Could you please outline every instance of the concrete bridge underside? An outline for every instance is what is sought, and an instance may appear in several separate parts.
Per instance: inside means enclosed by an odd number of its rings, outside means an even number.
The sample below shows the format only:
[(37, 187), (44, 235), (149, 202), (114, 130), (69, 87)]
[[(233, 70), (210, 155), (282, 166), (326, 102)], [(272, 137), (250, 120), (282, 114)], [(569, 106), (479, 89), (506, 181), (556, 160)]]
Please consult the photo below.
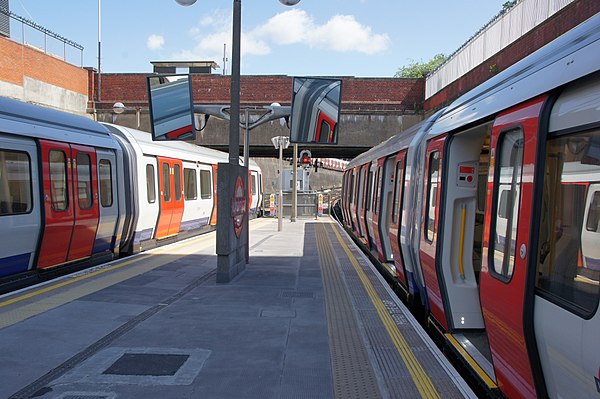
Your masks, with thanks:
[[(380, 143), (390, 137), (422, 120), (422, 113), (411, 111), (348, 111), (341, 114), (338, 145), (310, 146), (300, 145), (299, 149), (309, 148), (314, 157), (350, 159)], [(260, 126), (250, 131), (250, 157), (278, 157), (278, 152), (272, 145), (271, 138), (277, 136), (289, 136), (289, 129), (284, 122), (278, 120)], [(205, 129), (197, 134), (196, 144), (228, 152), (229, 122), (210, 117)], [(143, 130), (150, 131), (150, 126), (147, 112), (141, 111), (138, 125), (138, 116), (134, 110), (117, 116), (111, 113), (98, 113), (98, 120), (108, 122), (114, 122), (118, 124)], [(240, 128), (240, 156), (243, 144), (244, 130)], [(283, 152), (285, 157), (292, 157), (292, 146)]]

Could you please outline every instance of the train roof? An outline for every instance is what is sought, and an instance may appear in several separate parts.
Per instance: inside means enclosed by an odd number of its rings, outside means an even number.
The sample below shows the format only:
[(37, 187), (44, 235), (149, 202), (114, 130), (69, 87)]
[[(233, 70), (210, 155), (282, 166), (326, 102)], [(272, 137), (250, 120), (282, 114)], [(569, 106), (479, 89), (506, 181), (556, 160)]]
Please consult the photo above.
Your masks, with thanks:
[[(199, 161), (205, 163), (215, 164), (221, 162), (228, 162), (228, 154), (220, 151), (200, 146), (183, 141), (153, 141), (150, 133), (127, 127), (105, 123), (111, 130), (113, 129), (121, 133), (120, 135), (130, 141), (134, 140), (139, 146), (144, 155), (160, 156), (176, 158), (193, 162)], [(254, 161), (250, 160), (250, 166), (257, 168), (258, 166)]]
[(90, 118), (16, 100), (0, 96), (0, 117), (1, 125), (0, 129), (2, 133), (26, 135), (37, 138), (110, 148), (119, 148), (117, 143), (111, 136), (106, 128)]
[(527, 100), (594, 72), (600, 69), (600, 14), (597, 14), (579, 25), (460, 97), (451, 104), (431, 129), (430, 135), (434, 136), (451, 131), (457, 128), (493, 115), (509, 107)]
[(393, 136), (367, 151), (359, 155), (350, 161), (346, 168), (349, 169), (383, 157), (409, 147), (416, 136), (420, 136), (426, 132), (437, 119), (443, 110), (437, 112), (428, 118)]

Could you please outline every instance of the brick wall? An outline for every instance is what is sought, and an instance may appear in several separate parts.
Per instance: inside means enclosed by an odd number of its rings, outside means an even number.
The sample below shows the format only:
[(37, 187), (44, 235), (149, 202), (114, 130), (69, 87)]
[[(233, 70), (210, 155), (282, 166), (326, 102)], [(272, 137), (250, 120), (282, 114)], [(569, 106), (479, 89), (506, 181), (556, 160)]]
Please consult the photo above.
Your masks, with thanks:
[(489, 67), (496, 64), (497, 72), (502, 71), (576, 26), (600, 11), (600, 0), (578, 0), (569, 5), (513, 43), (431, 97), (425, 101), (424, 108), (427, 113), (433, 112), (452, 101), (493, 76)]
[(24, 82), (24, 77), (29, 77), (36, 80), (72, 91), (86, 96), (88, 92), (88, 80), (87, 71), (55, 57), (46, 54), (39, 50), (25, 46), (5, 38), (0, 37), (0, 80), (17, 85), (23, 86)]
[[(343, 109), (349, 110), (388, 111), (401, 111), (421, 109), (424, 95), (424, 79), (366, 78), (343, 77), (342, 97)], [(101, 74), (101, 100), (96, 107), (100, 109), (111, 109), (113, 104), (118, 101), (124, 103), (128, 107), (147, 107), (147, 96), (146, 77), (150, 74)], [(258, 76), (249, 75), (241, 77), (240, 81), (242, 106), (247, 105), (269, 105), (275, 102), (285, 105), (289, 105), (291, 101), (292, 83), (292, 77), (280, 75), (274, 76), (270, 75)], [(193, 94), (195, 103), (214, 104), (228, 104), (230, 100), (230, 76), (216, 75), (194, 75), (193, 80)]]

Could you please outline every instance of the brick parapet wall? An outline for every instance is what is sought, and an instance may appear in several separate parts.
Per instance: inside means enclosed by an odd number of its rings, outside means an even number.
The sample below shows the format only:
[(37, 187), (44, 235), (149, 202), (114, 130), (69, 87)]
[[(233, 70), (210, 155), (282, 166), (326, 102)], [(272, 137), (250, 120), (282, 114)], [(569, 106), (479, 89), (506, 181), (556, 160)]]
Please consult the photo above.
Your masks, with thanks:
[(24, 85), (25, 76), (57, 87), (58, 87), (84, 95), (88, 95), (88, 79), (87, 72), (84, 68), (77, 67), (56, 57), (49, 55), (37, 49), (17, 43), (7, 38), (0, 37), (0, 80), (20, 86)]
[(495, 55), (491, 57), (460, 78), (450, 84), (424, 102), (424, 109), (426, 113), (431, 113), (450, 103), (454, 100), (493, 76), (489, 68), (495, 65), (495, 74), (509, 67), (586, 20), (600, 11), (600, 0), (579, 0), (570, 4), (510, 45)]
[[(424, 90), (424, 79), (368, 78), (342, 77), (342, 104), (344, 110), (361, 111), (412, 111), (422, 109)], [(124, 73), (120, 74), (101, 74), (101, 101), (96, 104), (98, 109), (111, 109), (114, 102), (122, 102), (129, 108), (147, 107), (147, 96), (146, 77), (151, 74)], [(247, 75), (240, 78), (241, 105), (254, 106), (270, 105), (275, 102), (288, 106), (291, 102), (292, 84), (292, 77), (280, 75)], [(193, 80), (193, 94), (195, 103), (212, 104), (228, 104), (230, 100), (230, 76), (216, 75), (194, 75)]]

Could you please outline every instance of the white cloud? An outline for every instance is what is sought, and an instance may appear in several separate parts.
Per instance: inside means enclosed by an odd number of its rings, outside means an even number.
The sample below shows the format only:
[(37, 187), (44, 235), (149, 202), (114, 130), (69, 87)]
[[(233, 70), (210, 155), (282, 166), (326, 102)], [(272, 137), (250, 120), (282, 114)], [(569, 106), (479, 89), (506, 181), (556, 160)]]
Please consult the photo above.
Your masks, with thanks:
[(311, 16), (303, 10), (296, 9), (280, 13), (271, 18), (264, 24), (255, 29), (252, 34), (274, 43), (283, 45), (287, 44), (304, 43), (314, 47), (341, 52), (360, 52), (368, 54), (373, 54), (386, 51), (390, 44), (390, 40), (388, 34), (373, 34), (371, 27), (360, 24), (353, 15), (337, 15), (328, 20), (325, 24), (321, 25), (316, 24)]
[(343, 52), (357, 51), (367, 54), (375, 54), (385, 51), (389, 46), (390, 40), (387, 34), (373, 34), (371, 27), (361, 25), (352, 15), (337, 15), (332, 18), (325, 24), (315, 28), (308, 33), (309, 43), (315, 46), (336, 51)]
[[(387, 34), (373, 34), (372, 27), (360, 24), (353, 15), (335, 15), (322, 25), (317, 24), (311, 15), (300, 9), (294, 9), (277, 14), (269, 19), (263, 24), (250, 31), (243, 31), (241, 49), (242, 55), (267, 55), (271, 53), (271, 45), (278, 45), (304, 44), (311, 47), (340, 52), (358, 52), (368, 54), (374, 54), (386, 51), (390, 45), (390, 40)], [(223, 44), (227, 45), (227, 53), (231, 54), (231, 32), (232, 20), (225, 10), (217, 10), (212, 15), (204, 16), (199, 22), (199, 26), (190, 29), (190, 34), (195, 38), (197, 43), (193, 49), (186, 49), (173, 54), (173, 58), (184, 59), (209, 60), (221, 60), (223, 56)]]
[(151, 50), (162, 50), (165, 43), (165, 41), (164, 37), (160, 35), (153, 34), (148, 37), (147, 42), (147, 47)]

